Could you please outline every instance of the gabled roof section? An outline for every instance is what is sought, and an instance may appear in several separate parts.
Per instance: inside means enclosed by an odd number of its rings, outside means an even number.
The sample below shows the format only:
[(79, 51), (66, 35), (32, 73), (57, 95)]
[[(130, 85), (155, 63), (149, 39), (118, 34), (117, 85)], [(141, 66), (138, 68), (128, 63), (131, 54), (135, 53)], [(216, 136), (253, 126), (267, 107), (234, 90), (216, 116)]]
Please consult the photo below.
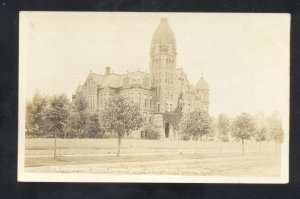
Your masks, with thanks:
[[(127, 78), (130, 85), (133, 84), (138, 84), (143, 85), (144, 79), (146, 78), (150, 78), (149, 76), (150, 74), (146, 72), (139, 71), (136, 71), (132, 72), (124, 74), (118, 74), (112, 73), (104, 75), (94, 73), (90, 72), (86, 80), (86, 82), (89, 80), (91, 80), (97, 84), (100, 88), (108, 87), (117, 88), (124, 87), (124, 79)], [(81, 86), (80, 90), (85, 89), (83, 88), (85, 87)]]
[(76, 90), (76, 93), (81, 92), (82, 92), (83, 88), (83, 86), (81, 85), (79, 85)]
[(112, 73), (108, 75), (105, 75), (101, 84), (101, 87), (107, 87), (107, 86), (115, 88), (121, 87), (121, 81), (122, 77), (121, 79), (122, 76), (117, 74)]
[(87, 78), (87, 79), (91, 79), (97, 83), (97, 85), (101, 84), (104, 78), (104, 75), (94, 73), (90, 73)]

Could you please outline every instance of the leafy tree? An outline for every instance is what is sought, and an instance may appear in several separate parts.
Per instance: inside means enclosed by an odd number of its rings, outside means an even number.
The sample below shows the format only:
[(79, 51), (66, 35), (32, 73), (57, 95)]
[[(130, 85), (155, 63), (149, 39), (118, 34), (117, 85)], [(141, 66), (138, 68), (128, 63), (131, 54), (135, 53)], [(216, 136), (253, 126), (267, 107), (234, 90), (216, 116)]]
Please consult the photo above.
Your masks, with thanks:
[(284, 133), (282, 127), (282, 121), (281, 116), (278, 112), (274, 112), (269, 119), (270, 125), (270, 136), (273, 141), (274, 141), (275, 145), (275, 152), (277, 152), (277, 147), (278, 143), (282, 143), (284, 137)]
[(67, 120), (66, 125), (64, 127), (64, 138), (71, 137), (78, 137), (78, 132), (80, 128), (80, 116), (78, 111), (73, 107), (75, 106), (71, 106), (69, 114)]
[(25, 123), (26, 129), (26, 135), (30, 136), (37, 137), (45, 136), (46, 131), (45, 130), (44, 114), (48, 104), (48, 98), (44, 96), (41, 95), (39, 91), (36, 91), (33, 97), (32, 101), (27, 101), (26, 106), (26, 125)]
[(217, 136), (220, 141), (220, 152), (222, 152), (222, 144), (225, 140), (226, 143), (229, 139), (229, 135), (228, 134), (230, 130), (230, 118), (225, 114), (221, 114), (218, 116), (217, 125), (218, 132)]
[(242, 141), (242, 152), (244, 155), (244, 140), (246, 140), (250, 139), (253, 134), (253, 133), (255, 130), (256, 129), (254, 120), (249, 113), (243, 113), (236, 117), (236, 118), (233, 123), (232, 128), (232, 130), (233, 136)]
[(87, 126), (86, 134), (85, 137), (92, 138), (96, 138), (102, 135), (101, 132), (101, 130), (99, 120), (99, 115), (97, 114), (91, 114), (88, 121)]
[(225, 142), (229, 140), (228, 136), (229, 136), (228, 134), (230, 130), (230, 118), (225, 114), (220, 114), (218, 117), (217, 125), (218, 133), (218, 138), (219, 138), (221, 142), (222, 142), (226, 141)]
[(254, 137), (257, 142), (259, 142), (259, 152), (261, 152), (261, 143), (266, 140), (266, 127), (262, 127), (262, 128), (257, 129), (254, 134)]
[(62, 94), (58, 96), (55, 95), (51, 97), (49, 105), (45, 113), (45, 119), (49, 131), (54, 133), (53, 138), (54, 136), (54, 158), (56, 158), (56, 140), (57, 136), (63, 132), (64, 128), (65, 124), (66, 125), (69, 114), (69, 103), (70, 105), (68, 98), (63, 94)]
[(202, 140), (202, 136), (208, 134), (211, 130), (211, 119), (207, 112), (203, 110), (194, 110), (196, 111), (186, 113), (183, 117), (180, 123), (180, 128), (183, 133), (188, 135), (192, 137), (197, 141), (199, 137), (199, 135)]
[(211, 127), (210, 131), (207, 135), (209, 139), (214, 139), (216, 135), (217, 123), (216, 119), (213, 117), (211, 117)]
[(125, 134), (129, 135), (131, 132), (140, 128), (143, 126), (143, 119), (142, 115), (139, 110), (139, 108), (137, 105), (133, 104), (127, 99), (120, 95), (116, 95), (116, 96), (110, 98), (106, 104), (105, 105), (100, 115), (100, 125), (107, 131), (112, 131), (118, 134), (118, 145), (117, 156), (121, 155), (120, 154), (121, 139)]
[(84, 96), (82, 95), (84, 94), (77, 94), (75, 99), (74, 102), (74, 113), (72, 117), (74, 118), (77, 123), (78, 124), (74, 124), (75, 129), (76, 128), (78, 138), (79, 137), (84, 137), (85, 131), (86, 131), (86, 127), (89, 117), (89, 113), (87, 110), (88, 106), (88, 102)]

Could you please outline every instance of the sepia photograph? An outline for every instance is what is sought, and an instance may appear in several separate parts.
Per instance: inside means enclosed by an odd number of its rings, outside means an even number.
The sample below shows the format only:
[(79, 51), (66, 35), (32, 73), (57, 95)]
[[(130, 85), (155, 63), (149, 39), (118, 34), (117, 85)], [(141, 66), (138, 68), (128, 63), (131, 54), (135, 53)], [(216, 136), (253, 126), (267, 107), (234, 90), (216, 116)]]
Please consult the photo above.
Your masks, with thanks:
[(20, 12), (19, 35), (19, 117), (18, 150), (18, 181), (41, 182), (143, 182), (168, 183), (289, 183), (289, 119), (290, 81), (290, 15), (282, 13), (184, 13), (102, 12), (26, 12)]

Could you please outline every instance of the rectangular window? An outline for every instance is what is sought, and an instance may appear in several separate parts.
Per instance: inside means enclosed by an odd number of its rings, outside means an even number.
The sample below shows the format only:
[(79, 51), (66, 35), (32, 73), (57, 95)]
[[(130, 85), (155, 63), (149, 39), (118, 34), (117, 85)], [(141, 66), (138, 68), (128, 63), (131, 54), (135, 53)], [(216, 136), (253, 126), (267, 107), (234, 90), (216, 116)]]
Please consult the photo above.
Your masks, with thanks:
[(160, 112), (160, 104), (157, 104), (157, 111)]
[(161, 93), (160, 86), (158, 88), (158, 95), (159, 97)]
[(139, 92), (138, 97), (138, 102), (140, 106), (141, 104), (141, 94)]
[(147, 107), (147, 95), (144, 95), (144, 106)]

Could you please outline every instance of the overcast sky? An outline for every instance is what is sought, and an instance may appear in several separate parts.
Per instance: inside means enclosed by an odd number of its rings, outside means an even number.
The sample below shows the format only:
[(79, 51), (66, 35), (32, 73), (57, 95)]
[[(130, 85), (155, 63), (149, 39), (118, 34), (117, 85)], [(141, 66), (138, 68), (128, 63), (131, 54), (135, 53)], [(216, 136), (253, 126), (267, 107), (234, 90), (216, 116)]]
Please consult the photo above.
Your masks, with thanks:
[(192, 13), (188, 14), (168, 13), (149, 13), (145, 14), (129, 13), (77, 13), (73, 12), (65, 13), (60, 12), (44, 13), (40, 12), (30, 13), (21, 13), (20, 59), (21, 75), (27, 78), (25, 84), (27, 98), (31, 98), (36, 90), (40, 90), (43, 94), (66, 93), (70, 97), (80, 83), (83, 84), (90, 71), (103, 74), (106, 66), (111, 66), (114, 73), (123, 73), (136, 70), (149, 71), (150, 50), (151, 38), (162, 17), (167, 17), (170, 25), (174, 32), (177, 44), (177, 65), (183, 67), (191, 83), (195, 84), (201, 76), (201, 69), (204, 69), (204, 77), (208, 81), (210, 89), (210, 113), (214, 115), (225, 113), (234, 116), (242, 112), (248, 112), (252, 114), (262, 111), (269, 114), (277, 110), (287, 115), (289, 104), (289, 37), (290, 19), (288, 14), (224, 14)]

